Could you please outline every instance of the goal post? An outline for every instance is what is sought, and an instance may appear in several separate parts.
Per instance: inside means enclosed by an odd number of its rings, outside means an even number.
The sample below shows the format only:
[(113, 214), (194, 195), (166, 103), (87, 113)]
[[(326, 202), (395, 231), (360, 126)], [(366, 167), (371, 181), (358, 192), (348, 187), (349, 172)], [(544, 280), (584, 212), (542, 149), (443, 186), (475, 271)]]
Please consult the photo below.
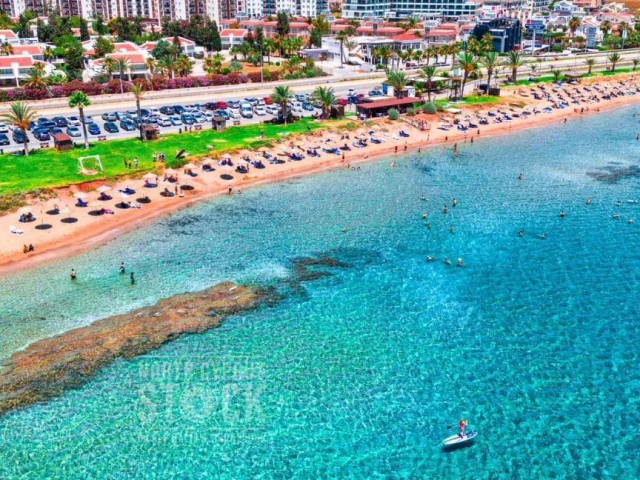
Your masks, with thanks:
[(78, 169), (81, 174), (86, 175), (92, 175), (104, 171), (104, 169), (99, 155), (91, 155), (91, 156), (78, 157)]

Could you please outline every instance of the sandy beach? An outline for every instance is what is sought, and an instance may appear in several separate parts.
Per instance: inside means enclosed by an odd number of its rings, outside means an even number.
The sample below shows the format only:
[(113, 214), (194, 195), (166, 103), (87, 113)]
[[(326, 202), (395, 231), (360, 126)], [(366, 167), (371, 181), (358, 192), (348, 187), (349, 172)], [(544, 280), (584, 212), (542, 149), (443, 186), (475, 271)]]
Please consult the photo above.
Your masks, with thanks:
[[(183, 170), (165, 172), (168, 177), (175, 177), (176, 182), (165, 180), (165, 174), (159, 175), (156, 188), (145, 187), (145, 182), (155, 184), (154, 174), (142, 179), (121, 180), (116, 183), (95, 182), (58, 189), (57, 198), (31, 207), (35, 220), (27, 223), (18, 222), (19, 212), (11, 212), (0, 218), (0, 274), (6, 274), (72, 255), (103, 244), (129, 231), (136, 229), (161, 216), (220, 195), (235, 194), (250, 187), (349, 166), (361, 162), (444, 146), (455, 154), (455, 150), (463, 150), (466, 143), (525, 129), (555, 124), (560, 128), (565, 123), (587, 114), (635, 104), (640, 100), (640, 93), (632, 95), (638, 84), (636, 75), (620, 75), (604, 81), (586, 80), (581, 84), (557, 86), (551, 83), (503, 89), (502, 103), (469, 107), (461, 106), (462, 113), (442, 113), (409, 117), (393, 122), (386, 119), (377, 119), (356, 129), (339, 132), (317, 132), (286, 139), (266, 152), (245, 152), (230, 156), (231, 165), (220, 165), (220, 159), (200, 160), (189, 170), (197, 176), (187, 176)], [(98, 200), (97, 186), (111, 187), (104, 193), (112, 199)], [(265, 168), (252, 167), (246, 160), (260, 160)], [(89, 207), (76, 207), (77, 196), (83, 197)], [(34, 245), (35, 252), (23, 253), (23, 245)], [(235, 169), (240, 165), (249, 167), (248, 173), (240, 173)], [(119, 208), (115, 205), (124, 202), (138, 208)], [(297, 161), (291, 158), (290, 153), (303, 155), (304, 159)], [(366, 146), (357, 149), (358, 137), (366, 141)], [(60, 220), (71, 217), (78, 219), (75, 223), (65, 223)], [(47, 214), (56, 206), (61, 210), (57, 215)], [(124, 198), (119, 191), (126, 189), (132, 192)], [(213, 171), (204, 171), (203, 166), (208, 162)], [(280, 164), (267, 161), (280, 156)], [(51, 229), (40, 229), (42, 224), (51, 224)], [(171, 192), (173, 197), (163, 197), (162, 192)], [(150, 203), (137, 202), (146, 196)], [(315, 157), (308, 154), (315, 151), (321, 156)], [(89, 215), (90, 211), (100, 211), (98, 215)], [(344, 144), (351, 149), (342, 151)], [(224, 180), (221, 175), (234, 177)], [(335, 149), (335, 153), (324, 151)], [(403, 130), (408, 136), (400, 135)]]

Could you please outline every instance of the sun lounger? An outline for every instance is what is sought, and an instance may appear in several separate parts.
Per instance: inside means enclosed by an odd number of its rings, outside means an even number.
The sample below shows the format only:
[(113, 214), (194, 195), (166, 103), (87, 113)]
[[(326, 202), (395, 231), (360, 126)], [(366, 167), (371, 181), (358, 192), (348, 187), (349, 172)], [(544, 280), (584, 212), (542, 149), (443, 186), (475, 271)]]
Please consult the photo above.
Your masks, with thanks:
[(19, 229), (12, 225), (9, 228), (10, 232), (13, 234), (23, 234), (24, 232), (24, 231)]

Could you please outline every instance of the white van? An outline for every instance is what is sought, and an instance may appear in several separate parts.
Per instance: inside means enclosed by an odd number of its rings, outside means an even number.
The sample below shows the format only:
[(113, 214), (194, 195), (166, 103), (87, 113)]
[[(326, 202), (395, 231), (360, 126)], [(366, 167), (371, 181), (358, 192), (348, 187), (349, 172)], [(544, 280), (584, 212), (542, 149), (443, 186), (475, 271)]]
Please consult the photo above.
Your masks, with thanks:
[(251, 104), (247, 102), (243, 102), (240, 106), (240, 114), (245, 118), (253, 118), (253, 109)]

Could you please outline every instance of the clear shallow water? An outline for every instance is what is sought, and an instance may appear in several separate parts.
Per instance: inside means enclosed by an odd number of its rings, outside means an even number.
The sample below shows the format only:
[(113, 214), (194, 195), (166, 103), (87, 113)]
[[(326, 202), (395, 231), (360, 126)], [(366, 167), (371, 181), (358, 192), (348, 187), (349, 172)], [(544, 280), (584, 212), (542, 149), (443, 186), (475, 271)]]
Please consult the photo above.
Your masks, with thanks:
[[(384, 162), (246, 192), (239, 197), (221, 199), (177, 214), (90, 253), (3, 280), (0, 296), (0, 356), (5, 356), (32, 341), (181, 292), (200, 289), (226, 279), (281, 285), (291, 276), (292, 258), (323, 253), (351, 264), (349, 268), (328, 269), (334, 276), (283, 290), (289, 294), (279, 305), (230, 319), (218, 330), (182, 339), (148, 355), (108, 367), (92, 382), (55, 400), (0, 418), (0, 478), (461, 478), (638, 478), (640, 470), (638, 399), (640, 395), (639, 346), (640, 253), (638, 224), (625, 223), (630, 216), (640, 221), (640, 204), (613, 205), (616, 199), (640, 199), (639, 180), (632, 176), (614, 184), (593, 180), (587, 173), (609, 165), (617, 169), (637, 164), (639, 150), (632, 110), (622, 110), (557, 128), (542, 129), (464, 146), (458, 160), (439, 149), (401, 160), (394, 170)], [(444, 454), (437, 445), (462, 415), (482, 431), (474, 447)], [(139, 281), (133, 288), (116, 273), (122, 259), (135, 270)], [(426, 255), (465, 259), (464, 269), (424, 261)], [(65, 274), (73, 266), (81, 273), (78, 284), (69, 284)], [(439, 210), (454, 197), (461, 203), (445, 217)], [(426, 229), (421, 213), (428, 212), (433, 228)]]

